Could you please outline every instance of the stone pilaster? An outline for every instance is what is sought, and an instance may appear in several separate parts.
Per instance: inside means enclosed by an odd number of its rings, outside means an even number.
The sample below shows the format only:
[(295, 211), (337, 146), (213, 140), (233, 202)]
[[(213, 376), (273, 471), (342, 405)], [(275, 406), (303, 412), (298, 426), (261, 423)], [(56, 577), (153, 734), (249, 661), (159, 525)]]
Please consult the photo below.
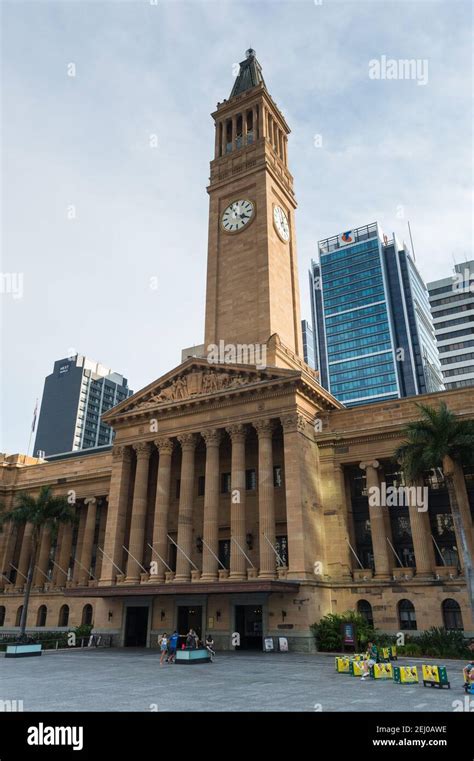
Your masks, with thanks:
[(126, 582), (135, 583), (139, 582), (142, 570), (140, 566), (143, 561), (143, 555), (145, 532), (147, 506), (148, 484), (149, 464), (151, 449), (149, 442), (139, 442), (133, 446), (137, 459), (129, 540), (127, 566)]
[(232, 444), (231, 465), (231, 535), (230, 558), (230, 580), (242, 580), (246, 578), (246, 571), (247, 561), (242, 551), (246, 551), (246, 483), (245, 468), (246, 464), (245, 451), (246, 427), (240, 424), (230, 426), (226, 429), (231, 439)]
[(28, 574), (29, 565), (32, 547), (31, 543), (32, 539), (33, 527), (31, 523), (27, 523), (24, 528), (19, 559), (17, 569), (18, 567), (18, 573), (17, 571), (15, 586), (20, 587), (24, 586), (26, 582), (26, 578)]
[(256, 421), (253, 425), (258, 435), (258, 488), (259, 510), (259, 559), (260, 565), (259, 578), (268, 579), (274, 579), (276, 575), (276, 556), (274, 550), (276, 540), (275, 525), (274, 487), (272, 438), (274, 426), (270, 419)]
[(205, 490), (204, 498), (203, 549), (202, 581), (217, 581), (218, 573), (218, 534), (219, 530), (218, 523), (219, 493), (219, 448), (221, 437), (220, 431), (216, 429), (208, 429), (201, 433), (206, 445)]
[(44, 526), (41, 533), (39, 552), (38, 551), (36, 566), (33, 578), (33, 586), (38, 587), (43, 587), (47, 581), (47, 572), (49, 564), (49, 559), (51, 547), (51, 532), (49, 527)]
[(366, 484), (369, 497), (369, 513), (372, 543), (374, 557), (375, 571), (375, 578), (383, 580), (391, 579), (392, 568), (394, 564), (392, 560), (392, 551), (389, 546), (387, 539), (387, 522), (386, 515), (388, 508), (380, 505), (380, 499), (373, 499), (377, 504), (370, 504), (370, 500), (371, 489), (378, 489), (379, 496), (381, 492), (379, 470), (379, 462), (375, 459), (374, 461), (362, 462), (359, 467), (366, 472)]
[(81, 566), (79, 570), (79, 585), (85, 585), (89, 580), (89, 571), (91, 564), (97, 512), (97, 501), (95, 497), (84, 499), (87, 510), (85, 522), (82, 546), (82, 551), (80, 560)]
[(178, 528), (177, 542), (178, 546), (175, 582), (185, 582), (190, 580), (190, 563), (188, 559), (192, 553), (194, 481), (195, 465), (195, 450), (197, 442), (196, 434), (188, 433), (178, 437), (182, 452)]
[(55, 572), (53, 575), (53, 585), (59, 587), (64, 587), (66, 583), (68, 570), (70, 565), (71, 557), (73, 533), (73, 525), (69, 523), (61, 525), (58, 546), (55, 555), (55, 561), (59, 567), (59, 568), (55, 566)]
[(108, 586), (114, 583), (116, 576), (119, 572), (113, 563), (123, 572), (122, 560), (124, 552), (122, 547), (124, 543), (125, 525), (129, 496), (131, 464), (131, 449), (127, 446), (115, 445), (113, 449), (113, 457), (105, 540), (104, 554), (102, 562), (100, 585)]
[(84, 532), (85, 528), (87, 508), (83, 500), (77, 505), (79, 513), (79, 522), (77, 535), (77, 539), (74, 556), (73, 581), (75, 585), (79, 585), (84, 570), (81, 567), (81, 561), (83, 545)]
[(436, 563), (432, 538), (428, 511), (420, 511), (417, 501), (414, 497), (414, 492), (410, 489), (418, 487), (423, 487), (423, 483), (421, 479), (411, 486), (413, 487), (408, 486), (408, 501), (409, 517), (415, 557), (416, 571), (417, 578), (433, 578)]
[[(167, 438), (162, 438), (155, 441), (159, 454), (158, 470), (153, 531), (153, 546), (159, 556), (167, 562), (168, 546), (168, 517), (170, 502), (171, 473), (172, 457), (174, 446), (173, 442)], [(164, 581), (166, 568), (156, 555), (152, 553), (152, 561), (158, 563), (158, 573), (153, 577), (157, 582)]]

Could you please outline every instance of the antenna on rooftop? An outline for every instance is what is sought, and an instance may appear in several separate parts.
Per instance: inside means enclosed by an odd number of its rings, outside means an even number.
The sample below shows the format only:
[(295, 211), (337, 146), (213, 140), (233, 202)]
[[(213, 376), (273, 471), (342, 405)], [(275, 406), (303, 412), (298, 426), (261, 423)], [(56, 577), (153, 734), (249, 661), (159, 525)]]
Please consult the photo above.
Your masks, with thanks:
[(411, 230), (410, 223), (411, 222), (407, 221), (410, 239), (411, 243), (411, 247), (414, 261), (416, 261), (415, 251), (414, 248)]

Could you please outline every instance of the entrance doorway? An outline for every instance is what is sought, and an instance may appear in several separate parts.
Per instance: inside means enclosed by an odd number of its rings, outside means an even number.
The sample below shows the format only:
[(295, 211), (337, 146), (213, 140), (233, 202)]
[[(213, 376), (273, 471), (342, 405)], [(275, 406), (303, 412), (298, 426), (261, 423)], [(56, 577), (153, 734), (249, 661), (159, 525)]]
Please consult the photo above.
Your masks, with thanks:
[[(186, 635), (191, 628), (195, 630), (200, 640), (202, 637), (202, 606), (178, 606), (177, 628), (179, 635)], [(185, 640), (181, 640), (182, 643)]]
[(240, 634), (240, 646), (236, 646), (236, 650), (262, 650), (262, 607), (258, 605), (239, 605), (235, 607), (235, 631)]
[(148, 617), (149, 611), (148, 607), (137, 607), (133, 606), (126, 609), (125, 633), (124, 644), (127, 647), (145, 647), (147, 643)]

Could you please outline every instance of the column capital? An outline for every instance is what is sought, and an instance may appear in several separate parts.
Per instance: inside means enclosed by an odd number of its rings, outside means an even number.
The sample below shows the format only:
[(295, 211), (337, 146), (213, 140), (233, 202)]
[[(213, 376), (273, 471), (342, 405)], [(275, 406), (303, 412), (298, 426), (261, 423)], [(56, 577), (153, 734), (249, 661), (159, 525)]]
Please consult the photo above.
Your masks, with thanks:
[(149, 442), (138, 442), (133, 444), (133, 448), (136, 453), (138, 459), (148, 459), (151, 453), (151, 448)]
[(306, 420), (302, 414), (298, 412), (293, 412), (280, 417), (281, 422), (284, 432), (292, 432), (297, 431), (300, 433), (304, 433), (306, 426)]
[(359, 464), (359, 468), (363, 470), (365, 470), (369, 467), (371, 467), (375, 469), (376, 470), (379, 468), (380, 464), (378, 460), (371, 460), (373, 461), (362, 462)]
[(163, 438), (155, 439), (154, 443), (160, 454), (167, 454), (171, 455), (174, 449), (174, 442), (170, 439), (166, 437), (161, 437)]
[(243, 424), (236, 424), (228, 426), (225, 430), (228, 434), (233, 442), (240, 441), (244, 441), (246, 437), (247, 433), (247, 427)]
[(87, 505), (91, 504), (95, 504), (97, 501), (96, 497), (87, 497), (84, 499), (84, 503)]
[(212, 429), (207, 429), (201, 432), (201, 435), (205, 442), (207, 447), (214, 446), (219, 446), (221, 439), (221, 430), (214, 428)]
[(131, 451), (131, 447), (127, 445), (118, 445), (113, 446), (112, 452), (112, 456), (114, 461), (126, 461), (130, 462), (132, 453)]
[(272, 434), (275, 428), (274, 422), (269, 419), (263, 419), (255, 421), (251, 424), (255, 429), (259, 438), (271, 437)]
[(197, 444), (197, 437), (195, 433), (186, 433), (177, 437), (183, 451), (188, 450), (194, 450)]

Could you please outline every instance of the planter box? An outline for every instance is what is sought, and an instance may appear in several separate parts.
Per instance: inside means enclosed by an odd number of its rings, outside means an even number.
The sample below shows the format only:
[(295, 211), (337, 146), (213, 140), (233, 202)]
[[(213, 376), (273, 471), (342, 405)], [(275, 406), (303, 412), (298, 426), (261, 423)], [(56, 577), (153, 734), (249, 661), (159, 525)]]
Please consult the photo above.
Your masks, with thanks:
[(353, 569), (353, 575), (354, 581), (367, 581), (373, 578), (373, 569)]
[(180, 664), (191, 665), (201, 663), (206, 663), (210, 662), (210, 654), (206, 648), (196, 648), (198, 649), (180, 650), (176, 650), (176, 664)]
[(19, 643), (13, 643), (11, 644), (7, 644), (5, 655), (5, 658), (13, 658), (37, 656), (41, 656), (42, 652), (42, 645), (39, 643), (29, 643), (25, 644)]

